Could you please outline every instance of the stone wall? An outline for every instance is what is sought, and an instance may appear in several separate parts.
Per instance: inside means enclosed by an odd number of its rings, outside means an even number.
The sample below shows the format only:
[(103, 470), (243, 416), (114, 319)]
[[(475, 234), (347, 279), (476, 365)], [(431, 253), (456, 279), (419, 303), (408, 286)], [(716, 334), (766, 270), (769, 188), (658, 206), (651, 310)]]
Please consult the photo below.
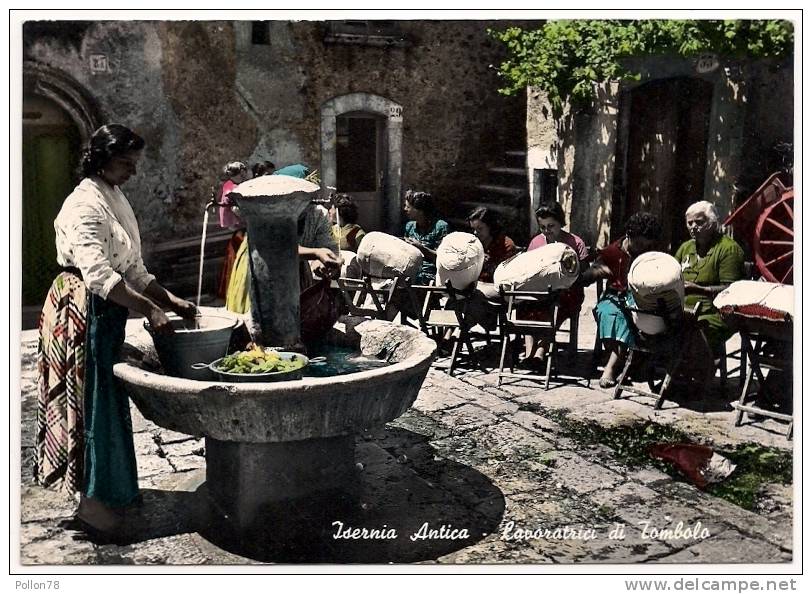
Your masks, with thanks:
[[(197, 235), (203, 207), (225, 161), (236, 159), (251, 161), (269, 158), (278, 165), (302, 162), (320, 168), (320, 109), (325, 100), (353, 92), (374, 93), (403, 105), (403, 145), (402, 188), (419, 187), (438, 193), (449, 211), (482, 176), (485, 166), (498, 162), (505, 150), (522, 147), (524, 136), (524, 98), (507, 98), (496, 93), (500, 83), (491, 65), (500, 63), (502, 47), (487, 37), (486, 28), (508, 26), (508, 22), (460, 21), (411, 21), (399, 23), (409, 43), (403, 47), (326, 44), (324, 22), (270, 22), (270, 45), (251, 44), (251, 22), (176, 21), (172, 22), (102, 21), (56, 26), (32, 24), (24, 30), (25, 60), (49, 66), (72, 77), (97, 106), (102, 122), (117, 121), (131, 126), (146, 138), (147, 148), (137, 176), (125, 187), (149, 243)], [(98, 55), (106, 58), (106, 70), (92, 71), (91, 62), (99, 66)]]
[[(558, 169), (559, 197), (575, 232), (580, 233), (587, 242), (601, 246), (622, 232), (622, 216), (617, 206), (625, 167), (623, 150), (631, 115), (624, 102), (632, 89), (647, 82), (676, 77), (701, 78), (713, 84), (712, 100), (708, 129), (704, 192), (701, 198), (716, 203), (725, 217), (741, 199), (749, 196), (768, 175), (780, 167), (780, 159), (772, 148), (778, 142), (793, 142), (793, 75), (791, 63), (733, 63), (706, 74), (696, 74), (692, 60), (669, 57), (657, 57), (636, 62), (642, 72), (641, 80), (596, 88), (595, 101), (574, 111), (568, 105), (559, 119), (554, 118), (546, 95), (538, 89), (527, 89), (528, 166), (532, 179), (532, 169), (553, 168)], [(673, 144), (674, 138), (662, 138), (665, 145)]]

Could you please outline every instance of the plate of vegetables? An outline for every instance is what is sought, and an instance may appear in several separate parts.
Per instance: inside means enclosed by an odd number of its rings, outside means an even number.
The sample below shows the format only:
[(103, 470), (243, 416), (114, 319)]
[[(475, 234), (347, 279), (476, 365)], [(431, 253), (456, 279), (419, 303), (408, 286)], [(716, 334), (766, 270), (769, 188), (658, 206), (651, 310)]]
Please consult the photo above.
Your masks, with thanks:
[(206, 366), (222, 381), (247, 382), (266, 382), (296, 380), (302, 378), (302, 371), (309, 362), (307, 357), (299, 353), (275, 350), (254, 345), (245, 350), (236, 352), (216, 360)]

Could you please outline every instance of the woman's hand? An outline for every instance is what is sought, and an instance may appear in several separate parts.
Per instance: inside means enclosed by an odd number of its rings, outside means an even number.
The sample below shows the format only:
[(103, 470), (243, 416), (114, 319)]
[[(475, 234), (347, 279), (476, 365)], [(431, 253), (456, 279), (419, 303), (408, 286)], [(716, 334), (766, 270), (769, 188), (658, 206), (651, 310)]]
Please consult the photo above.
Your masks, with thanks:
[(173, 312), (185, 319), (193, 319), (198, 315), (198, 311), (196, 307), (192, 302), (175, 297), (172, 301), (170, 307)]
[(174, 330), (171, 322), (162, 309), (156, 306), (150, 309), (147, 318), (153, 331), (161, 335), (173, 335)]
[(319, 263), (314, 268), (313, 273), (323, 278), (330, 277), (335, 277), (340, 271), (343, 259), (328, 248), (315, 248), (314, 254)]
[(416, 239), (411, 237), (405, 237), (404, 240), (405, 241), (409, 244), (421, 250), (421, 252), (424, 252), (426, 248), (423, 244)]
[(696, 293), (703, 294), (706, 292), (704, 287), (695, 283), (691, 281), (684, 281), (684, 286), (686, 293)]

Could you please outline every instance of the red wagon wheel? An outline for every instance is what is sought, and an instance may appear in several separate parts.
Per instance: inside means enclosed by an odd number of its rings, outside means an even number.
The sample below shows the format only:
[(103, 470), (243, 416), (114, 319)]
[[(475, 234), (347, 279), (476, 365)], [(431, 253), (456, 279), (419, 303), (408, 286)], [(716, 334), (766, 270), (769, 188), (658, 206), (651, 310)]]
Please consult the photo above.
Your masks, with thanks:
[(755, 228), (754, 247), (756, 265), (759, 271), (768, 281), (786, 284), (793, 284), (794, 224), (794, 211), (793, 207), (794, 195), (793, 191), (789, 190), (783, 194), (779, 200), (767, 207), (759, 217)]

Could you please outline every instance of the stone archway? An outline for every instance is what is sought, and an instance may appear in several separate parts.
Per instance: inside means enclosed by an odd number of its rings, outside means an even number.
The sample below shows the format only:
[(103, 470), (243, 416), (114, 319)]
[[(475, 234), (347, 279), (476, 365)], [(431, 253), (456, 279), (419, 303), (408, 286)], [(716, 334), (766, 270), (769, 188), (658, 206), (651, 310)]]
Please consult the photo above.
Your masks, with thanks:
[[(25, 62), (23, 72), (22, 134), (22, 192), (21, 196), (23, 277), (22, 282), (22, 297), (25, 317), (26, 308), (38, 310), (59, 267), (56, 260), (53, 222), (66, 196), (70, 193), (76, 182), (76, 169), (81, 148), (101, 123), (94, 103), (76, 81), (55, 69), (32, 62)], [(27, 326), (33, 323), (32, 319), (24, 322)]]
[(76, 125), (83, 141), (88, 140), (92, 134), (101, 124), (101, 119), (99, 111), (95, 103), (85, 89), (70, 76), (54, 68), (34, 62), (26, 61), (23, 65), (23, 79), (24, 93), (38, 95), (54, 102), (68, 114)]
[(321, 178), (324, 186), (337, 187), (338, 174), (337, 167), (337, 124), (338, 118), (347, 114), (366, 114), (381, 121), (382, 162), (380, 167), (382, 175), (381, 183), (382, 201), (382, 229), (397, 234), (400, 226), (400, 202), (402, 159), (402, 106), (394, 101), (370, 93), (354, 93), (329, 99), (321, 106)]

